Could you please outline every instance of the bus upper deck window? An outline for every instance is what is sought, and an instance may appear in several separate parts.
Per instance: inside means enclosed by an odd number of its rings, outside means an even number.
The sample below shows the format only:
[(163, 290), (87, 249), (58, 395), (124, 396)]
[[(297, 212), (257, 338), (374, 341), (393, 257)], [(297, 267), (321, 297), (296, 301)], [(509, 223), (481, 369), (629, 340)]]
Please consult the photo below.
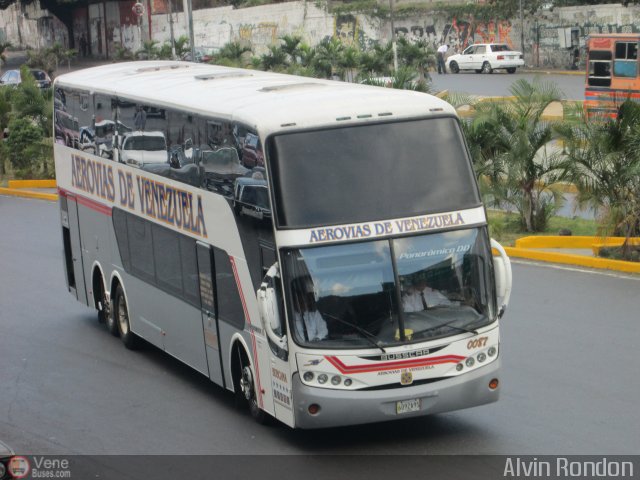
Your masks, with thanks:
[(615, 49), (614, 74), (615, 76), (620, 77), (635, 78), (637, 75), (637, 70), (638, 46), (637, 42), (616, 42)]

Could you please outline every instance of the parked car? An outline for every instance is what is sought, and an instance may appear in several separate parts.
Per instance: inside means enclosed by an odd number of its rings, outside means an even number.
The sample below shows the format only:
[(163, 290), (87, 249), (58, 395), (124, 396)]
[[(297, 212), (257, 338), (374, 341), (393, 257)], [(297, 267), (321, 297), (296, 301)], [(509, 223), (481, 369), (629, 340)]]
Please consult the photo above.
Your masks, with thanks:
[(119, 153), (119, 158), (120, 162), (139, 167), (150, 164), (168, 163), (168, 155), (166, 139), (164, 133), (160, 131), (142, 132), (144, 131), (136, 131), (125, 134), (121, 142)]
[(517, 68), (524, 66), (523, 54), (518, 51), (511, 50), (507, 44), (475, 44), (468, 47), (460, 54), (455, 54), (447, 58), (446, 63), (447, 69), (453, 73), (458, 73), (462, 70), (473, 70), (477, 73), (491, 73), (495, 70), (500, 69), (504, 69), (511, 74), (515, 73)]
[(105, 158), (112, 158), (113, 148), (113, 138), (116, 131), (121, 137), (133, 130), (119, 121), (117, 123), (111, 120), (103, 120), (96, 122), (94, 126), (86, 126), (80, 127), (79, 144), (79, 149), (90, 152)]
[(55, 132), (55, 137), (58, 141), (60, 143), (73, 148), (77, 148), (79, 141), (79, 126), (77, 118), (74, 117), (63, 111), (56, 111), (55, 114), (54, 124)]
[(258, 136), (252, 133), (248, 133), (245, 137), (241, 153), (242, 164), (249, 169), (257, 166), (264, 166), (264, 155), (262, 149), (260, 140)]
[[(0, 84), (5, 85), (17, 85), (22, 82), (20, 70), (7, 70), (0, 78)], [(31, 69), (30, 72), (34, 77), (38, 87), (42, 89), (51, 87), (51, 80), (49, 76), (45, 71), (36, 69)]]

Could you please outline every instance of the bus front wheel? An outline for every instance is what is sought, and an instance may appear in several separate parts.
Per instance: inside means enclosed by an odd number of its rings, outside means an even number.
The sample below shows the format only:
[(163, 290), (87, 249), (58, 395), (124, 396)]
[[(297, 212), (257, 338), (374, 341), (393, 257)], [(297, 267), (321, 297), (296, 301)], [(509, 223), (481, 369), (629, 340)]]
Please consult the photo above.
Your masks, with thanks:
[(119, 285), (117, 285), (114, 304), (115, 305), (114, 312), (115, 321), (122, 341), (127, 349), (134, 350), (139, 347), (139, 338), (131, 330), (127, 303), (123, 288)]
[(252, 417), (260, 424), (267, 424), (269, 421), (269, 415), (259, 407), (256, 392), (256, 385), (252, 368), (246, 354), (242, 348), (237, 348), (238, 360), (238, 372), (235, 380), (236, 396), (239, 405), (246, 405)]

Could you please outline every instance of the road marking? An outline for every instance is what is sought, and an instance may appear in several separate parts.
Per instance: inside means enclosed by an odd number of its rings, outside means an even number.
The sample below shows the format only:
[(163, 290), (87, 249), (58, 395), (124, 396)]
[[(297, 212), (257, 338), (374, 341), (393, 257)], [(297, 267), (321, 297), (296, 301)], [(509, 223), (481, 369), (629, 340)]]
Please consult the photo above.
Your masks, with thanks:
[(555, 264), (522, 260), (511, 257), (511, 263), (543, 267), (575, 272), (592, 274), (632, 280), (640, 281), (640, 276), (636, 275), (616, 273), (612, 272), (592, 269), (572, 267)]

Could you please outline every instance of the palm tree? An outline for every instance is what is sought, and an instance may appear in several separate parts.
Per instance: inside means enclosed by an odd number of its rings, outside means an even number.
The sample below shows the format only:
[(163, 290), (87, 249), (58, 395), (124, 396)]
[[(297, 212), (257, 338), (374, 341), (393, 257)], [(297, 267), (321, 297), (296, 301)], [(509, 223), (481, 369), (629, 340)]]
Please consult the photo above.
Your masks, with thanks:
[(628, 241), (631, 236), (640, 235), (640, 105), (628, 99), (620, 106), (617, 118), (613, 119), (588, 118), (583, 114), (580, 122), (574, 125), (564, 124), (559, 126), (558, 130), (565, 141), (567, 160), (565, 166), (569, 179), (577, 186), (579, 203), (597, 209), (604, 209), (606, 215), (603, 219), (605, 230), (613, 231), (614, 235), (625, 236), (622, 254), (627, 259), (630, 253)]
[(270, 51), (266, 54), (261, 56), (261, 62), (263, 69), (268, 71), (273, 70), (280, 70), (286, 68), (288, 64), (287, 59), (287, 55), (283, 49), (279, 46), (271, 46), (267, 48)]
[(222, 64), (238, 65), (238, 66), (242, 64), (242, 57), (245, 52), (250, 52), (251, 48), (238, 42), (229, 42), (223, 46), (216, 56), (216, 62)]
[(349, 45), (343, 49), (342, 54), (338, 61), (338, 65), (340, 68), (343, 79), (348, 82), (354, 82), (356, 78), (357, 69), (359, 65), (360, 53), (356, 47)]
[(551, 103), (560, 100), (561, 93), (555, 84), (536, 79), (532, 82), (521, 79), (514, 83), (510, 89), (511, 93), (515, 98), (513, 102), (491, 105), (489, 113), (476, 121), (489, 123), (482, 128), (488, 129), (495, 137), (490, 145), (483, 148), (492, 154), (490, 167), (496, 180), (491, 185), (491, 191), (497, 203), (514, 208), (519, 213), (522, 226), (527, 232), (544, 231), (548, 220), (563, 198), (557, 184), (562, 176), (562, 159), (559, 153), (548, 146), (557, 136), (552, 124), (542, 119), (543, 112)]
[(153, 40), (144, 41), (141, 49), (136, 52), (136, 56), (139, 58), (148, 60), (157, 58), (159, 50), (156, 46), (158, 42)]
[(425, 82), (429, 77), (428, 70), (436, 65), (435, 53), (424, 41), (412, 42), (407, 41), (404, 37), (403, 38), (398, 39), (398, 56), (401, 64), (415, 68), (419, 74), (419, 80)]
[(333, 37), (332, 38), (323, 40), (316, 48), (316, 51), (314, 65), (318, 72), (321, 72), (327, 79), (337, 73), (338, 68), (341, 58), (344, 46), (337, 38)]
[(299, 63), (300, 51), (302, 40), (301, 36), (293, 35), (285, 35), (279, 38), (282, 42), (281, 48), (289, 57), (289, 63)]

